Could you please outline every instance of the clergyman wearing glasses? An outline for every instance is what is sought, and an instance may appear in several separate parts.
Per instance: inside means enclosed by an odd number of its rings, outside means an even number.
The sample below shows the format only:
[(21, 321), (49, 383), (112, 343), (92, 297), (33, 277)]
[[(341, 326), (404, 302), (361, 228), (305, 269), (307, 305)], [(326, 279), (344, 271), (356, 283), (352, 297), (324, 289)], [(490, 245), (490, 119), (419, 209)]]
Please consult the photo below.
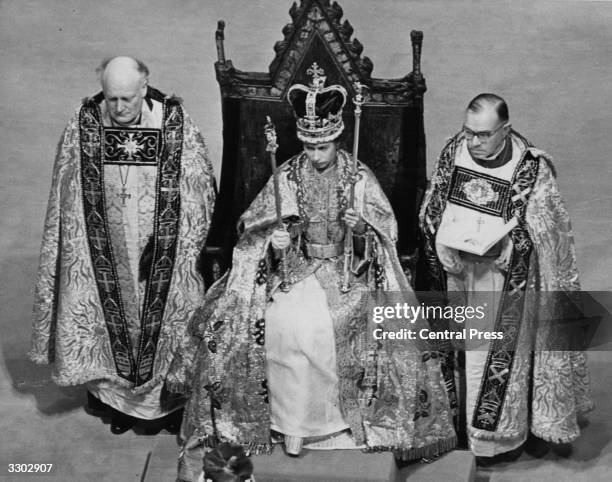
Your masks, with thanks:
[[(469, 103), (461, 131), (448, 141), (436, 163), (420, 214), (420, 226), (425, 244), (424, 249), (432, 289), (448, 294), (449, 299), (461, 298), (466, 306), (485, 306), (485, 317), (465, 321), (465, 328), (496, 334), (465, 345), (465, 365), (458, 383), (446, 383), (452, 399), (462, 393), (458, 432), (463, 432), (480, 465), (517, 458), (523, 450), (568, 450), (571, 442), (579, 436), (578, 416), (592, 408), (585, 354), (577, 348), (555, 347), (542, 348), (544, 335), (551, 326), (550, 320), (563, 318), (563, 300), (570, 298), (580, 289), (570, 220), (559, 191), (551, 158), (510, 127), (507, 102), (495, 94), (480, 94)], [(545, 315), (541, 307), (544, 300), (549, 311)]]

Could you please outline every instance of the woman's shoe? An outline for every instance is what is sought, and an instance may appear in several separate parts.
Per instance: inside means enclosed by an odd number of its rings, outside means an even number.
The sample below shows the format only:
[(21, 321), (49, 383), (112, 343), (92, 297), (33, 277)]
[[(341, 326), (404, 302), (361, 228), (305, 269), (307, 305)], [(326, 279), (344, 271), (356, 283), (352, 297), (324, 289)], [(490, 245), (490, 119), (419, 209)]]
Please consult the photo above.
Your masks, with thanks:
[(297, 456), (301, 453), (303, 442), (303, 438), (299, 437), (289, 436), (285, 435), (284, 441), (285, 445), (285, 450), (288, 455)]

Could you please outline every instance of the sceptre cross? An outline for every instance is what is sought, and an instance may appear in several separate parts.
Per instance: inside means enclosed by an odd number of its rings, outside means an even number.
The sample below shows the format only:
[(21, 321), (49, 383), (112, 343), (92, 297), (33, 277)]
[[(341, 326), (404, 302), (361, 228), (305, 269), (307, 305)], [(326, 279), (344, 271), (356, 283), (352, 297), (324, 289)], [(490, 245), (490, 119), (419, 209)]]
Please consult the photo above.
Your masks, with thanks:
[[(355, 121), (354, 126), (353, 145), (353, 149), (351, 161), (351, 179), (348, 203), (349, 208), (354, 209), (355, 203), (355, 185), (358, 179), (357, 170), (357, 164), (359, 144), (359, 140), (360, 122), (362, 109), (361, 108), (364, 103), (363, 91), (364, 85), (359, 82), (354, 82), (355, 94), (353, 101), (355, 106), (354, 115)], [(347, 226), (345, 231), (344, 248), (344, 254), (343, 277), (340, 286), (341, 292), (346, 293), (351, 290), (350, 277), (350, 272), (352, 271), (353, 257), (353, 232), (351, 227)]]

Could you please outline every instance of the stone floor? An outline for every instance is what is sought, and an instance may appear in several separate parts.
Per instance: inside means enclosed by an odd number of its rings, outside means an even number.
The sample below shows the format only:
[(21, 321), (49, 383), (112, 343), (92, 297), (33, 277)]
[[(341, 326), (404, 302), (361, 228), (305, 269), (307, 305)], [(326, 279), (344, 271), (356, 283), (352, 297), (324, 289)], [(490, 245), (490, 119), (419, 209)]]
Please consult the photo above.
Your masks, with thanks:
[[(53, 476), (34, 476), (31, 480), (93, 481), (140, 481), (148, 454), (174, 441), (170, 434), (112, 436), (107, 425), (83, 412), (84, 392), (81, 387), (59, 388), (50, 382), (48, 368), (36, 367), (25, 359), (29, 336), (32, 293), (54, 149), (65, 123), (82, 98), (99, 90), (93, 70), (102, 57), (122, 53), (140, 56), (150, 65), (153, 86), (179, 94), (206, 137), (218, 175), (222, 148), (220, 102), (213, 66), (216, 56), (213, 39), (218, 18), (227, 20), (226, 55), (242, 70), (265, 71), (273, 57), (273, 43), (282, 38), (281, 27), (289, 21), (290, 0), (143, 0), (98, 2), (94, 0), (1, 0), (0, 5), (0, 202), (0, 347), (0, 480), (27, 481), (31, 477), (6, 475), (7, 463), (55, 463)], [(611, 311), (611, 208), (609, 155), (612, 114), (612, 2), (538, 0), (511, 2), (452, 0), (340, 0), (345, 14), (375, 65), (375, 77), (401, 77), (411, 70), (409, 31), (424, 30), (423, 71), (428, 83), (425, 111), (429, 169), (447, 137), (461, 127), (463, 106), (479, 91), (496, 91), (508, 99), (513, 126), (555, 157), (561, 188), (574, 224), (579, 265), (584, 289), (600, 291), (597, 298)], [(478, 481), (609, 481), (612, 459), (611, 351), (601, 347), (590, 356), (596, 408), (569, 458), (550, 454), (539, 460), (523, 455), (517, 462), (478, 470)]]

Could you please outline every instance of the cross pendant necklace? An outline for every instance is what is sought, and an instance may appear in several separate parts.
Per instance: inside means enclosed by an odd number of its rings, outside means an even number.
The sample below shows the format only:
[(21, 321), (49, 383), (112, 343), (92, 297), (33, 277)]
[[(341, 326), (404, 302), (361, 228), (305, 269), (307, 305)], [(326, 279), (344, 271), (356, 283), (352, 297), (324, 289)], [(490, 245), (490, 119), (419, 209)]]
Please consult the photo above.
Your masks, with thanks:
[(120, 165), (119, 168), (120, 177), (122, 186), (121, 191), (120, 197), (122, 202), (122, 206), (126, 206), (126, 199), (129, 198), (131, 199), (131, 194), (127, 192), (126, 184), (128, 179), (130, 166), (128, 165), (124, 176), (122, 168), (124, 167)]

